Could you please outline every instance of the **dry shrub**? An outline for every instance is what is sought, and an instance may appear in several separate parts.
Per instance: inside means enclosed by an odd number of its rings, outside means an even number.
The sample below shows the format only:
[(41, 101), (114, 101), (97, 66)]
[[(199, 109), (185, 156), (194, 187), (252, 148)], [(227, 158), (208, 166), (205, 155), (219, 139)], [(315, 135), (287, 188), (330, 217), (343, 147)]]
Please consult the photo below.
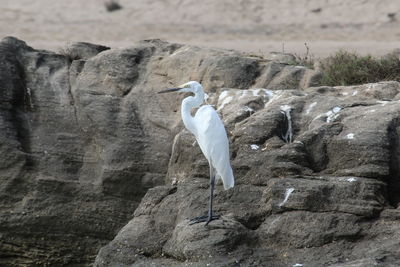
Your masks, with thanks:
[(365, 56), (362, 56), (356, 53), (341, 50), (321, 61), (321, 69), (323, 73), (321, 84), (330, 86), (345, 85), (353, 85), (383, 81), (390, 80), (400, 81), (400, 61), (397, 55), (393, 54), (390, 54), (380, 58), (376, 58), (369, 55)]

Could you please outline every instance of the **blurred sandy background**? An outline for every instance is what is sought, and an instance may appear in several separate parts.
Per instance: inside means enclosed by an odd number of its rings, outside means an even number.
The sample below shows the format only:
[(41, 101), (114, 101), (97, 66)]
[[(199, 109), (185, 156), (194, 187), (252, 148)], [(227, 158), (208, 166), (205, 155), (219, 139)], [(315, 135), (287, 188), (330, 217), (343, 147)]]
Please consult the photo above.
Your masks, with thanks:
[(142, 39), (159, 38), (172, 42), (186, 43), (212, 47), (221, 47), (263, 54), (272, 51), (281, 51), (302, 54), (306, 51), (304, 44), (306, 42), (314, 56), (323, 57), (341, 48), (365, 54), (383, 55), (400, 46), (400, 1), (394, 0), (265, 0), (154, 0), (123, 0), (117, 1), (123, 8), (113, 12), (107, 12), (103, 0), (0, 0), (0, 37), (15, 36), (26, 41), (30, 45), (36, 48), (58, 50), (70, 43), (78, 41), (91, 42), (116, 47), (124, 47)]

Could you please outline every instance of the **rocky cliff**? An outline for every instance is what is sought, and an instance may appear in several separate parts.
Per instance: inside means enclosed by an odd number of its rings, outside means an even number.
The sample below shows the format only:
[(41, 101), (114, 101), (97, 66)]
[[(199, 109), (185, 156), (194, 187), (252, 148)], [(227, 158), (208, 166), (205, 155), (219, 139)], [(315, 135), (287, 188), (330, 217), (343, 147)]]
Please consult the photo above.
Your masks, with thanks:
[[(1, 151), (0, 172), (0, 264), (17, 266), (36, 265), (105, 266), (394, 266), (400, 265), (400, 208), (399, 145), (400, 123), (400, 83), (386, 82), (349, 87), (318, 87), (319, 73), (285, 60), (286, 56), (261, 58), (232, 51), (166, 43), (158, 40), (143, 41), (124, 49), (112, 49), (102, 46), (84, 43), (73, 44), (61, 53), (35, 50), (16, 38), (4, 38), (0, 44), (0, 147)], [(154, 94), (159, 90), (189, 81), (196, 80), (202, 83), (209, 96), (207, 101), (219, 111), (225, 123), (231, 143), (231, 157), (237, 186), (224, 192), (221, 185), (217, 186), (215, 209), (223, 218), (208, 224), (188, 225), (188, 219), (206, 213), (208, 192), (208, 165), (193, 137), (184, 129), (180, 119), (179, 106), (183, 96)]]

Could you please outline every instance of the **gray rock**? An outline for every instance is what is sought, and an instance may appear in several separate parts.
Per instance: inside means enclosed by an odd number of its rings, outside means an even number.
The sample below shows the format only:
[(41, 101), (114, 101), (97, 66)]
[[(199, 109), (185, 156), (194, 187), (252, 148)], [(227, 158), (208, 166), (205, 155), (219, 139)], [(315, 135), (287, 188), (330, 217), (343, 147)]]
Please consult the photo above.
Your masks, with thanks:
[[(290, 266), (298, 263), (307, 266), (322, 266), (376, 262), (383, 262), (390, 266), (398, 263), (395, 247), (396, 239), (388, 235), (398, 235), (398, 228), (383, 220), (397, 220), (398, 193), (398, 139), (399, 107), (397, 99), (399, 83), (388, 82), (354, 87), (325, 87), (309, 88), (304, 92), (292, 90), (272, 91), (261, 89), (242, 90), (225, 88), (219, 93), (212, 95), (208, 102), (215, 104), (224, 119), (231, 139), (232, 161), (237, 183), (234, 189), (226, 191), (217, 190), (215, 207), (217, 211), (231, 218), (232, 222), (221, 229), (224, 220), (215, 222), (220, 232), (212, 234), (212, 229), (205, 233), (203, 228), (187, 225), (187, 219), (198, 215), (194, 211), (206, 211), (208, 171), (206, 162), (192, 136), (185, 130), (176, 135), (168, 168), (167, 182), (177, 186), (177, 192), (168, 197), (171, 202), (151, 200), (151, 208), (140, 206), (130, 227), (135, 231), (129, 231), (130, 238), (143, 237), (149, 233), (140, 231), (133, 222), (142, 218), (149, 221), (152, 226), (165, 217), (163, 209), (171, 216), (176, 213), (173, 224), (161, 229), (173, 229), (160, 240), (164, 247), (149, 251), (149, 264), (156, 258), (161, 259), (165, 257), (196, 265), (220, 264), (222, 258), (216, 251), (224, 251), (227, 262), (233, 260), (243, 266), (261, 266), (273, 262), (272, 266)], [(285, 118), (281, 112), (284, 105), (290, 106), (294, 140), (291, 144), (284, 141), (283, 134), (286, 130)], [(123, 239), (121, 233), (99, 252), (98, 259), (106, 259), (115, 253), (114, 243)], [(380, 241), (384, 247), (372, 251), (369, 245)], [(132, 256), (124, 263), (136, 265), (137, 260)], [(248, 251), (252, 251), (254, 263), (248, 261)], [(383, 88), (381, 93), (374, 92), (372, 88)], [(242, 241), (234, 246), (238, 235)], [(145, 204), (152, 198), (149, 191)], [(212, 261), (207, 261), (207, 255), (211, 255)], [(380, 228), (380, 223), (389, 225)], [(387, 209), (391, 205), (395, 208)]]
[(361, 228), (357, 223), (358, 217), (353, 215), (344, 213), (316, 213), (304, 211), (287, 212), (279, 215), (269, 216), (263, 223), (257, 231), (259, 232), (261, 243), (269, 243), (275, 246), (286, 246), (296, 249), (314, 247), (319, 247), (343, 239), (358, 238), (361, 233)]
[(180, 222), (175, 228), (171, 237), (164, 246), (163, 250), (166, 255), (183, 260), (207, 260), (210, 258), (216, 257), (230, 253), (237, 246), (244, 243), (244, 239), (246, 236), (246, 228), (238, 222), (228, 217), (221, 217), (221, 219), (216, 221), (208, 227), (204, 227), (202, 224), (190, 225), (188, 220)]
[(376, 180), (370, 179), (351, 177), (308, 177), (308, 179), (281, 178), (279, 179), (275, 178), (270, 180), (266, 192), (267, 205), (271, 208), (274, 213), (280, 213), (287, 210), (305, 210), (315, 212), (339, 212), (368, 217), (376, 217), (383, 209), (385, 205), (386, 188), (386, 184)]
[(267, 56), (266, 54), (266, 59), (268, 59), (268, 60), (280, 63), (288, 64), (292, 64), (296, 61), (296, 57), (292, 54), (288, 53), (276, 52), (270, 52)]
[[(399, 206), (400, 174), (399, 169), (400, 85), (397, 81), (346, 87), (308, 87), (318, 84), (319, 71), (249, 56), (233, 51), (172, 44), (158, 40), (143, 41), (124, 49), (107, 49), (101, 46), (81, 43), (72, 46), (78, 58), (46, 51), (35, 50), (18, 39), (7, 37), (0, 42), (0, 174), (0, 265), (11, 266), (42, 265), (71, 265), (120, 266), (292, 266), (299, 264), (306, 266), (360, 266), (364, 264), (399, 265)], [(179, 112), (181, 95), (156, 95), (159, 90), (180, 84), (189, 80), (200, 80), (209, 96), (208, 102), (216, 107), (225, 122), (231, 144), (232, 165), (236, 179), (236, 186), (225, 192), (220, 184), (216, 186), (215, 212), (223, 218), (212, 222), (206, 227), (201, 224), (189, 226), (188, 219), (206, 214), (208, 195), (208, 165), (192, 135), (183, 128)], [(287, 139), (289, 128), (293, 139)]]
[(76, 42), (60, 50), (60, 54), (61, 54), (68, 58), (71, 62), (74, 60), (79, 60), (81, 59), (86, 60), (90, 58), (95, 56), (101, 52), (110, 49), (109, 47), (83, 42)]

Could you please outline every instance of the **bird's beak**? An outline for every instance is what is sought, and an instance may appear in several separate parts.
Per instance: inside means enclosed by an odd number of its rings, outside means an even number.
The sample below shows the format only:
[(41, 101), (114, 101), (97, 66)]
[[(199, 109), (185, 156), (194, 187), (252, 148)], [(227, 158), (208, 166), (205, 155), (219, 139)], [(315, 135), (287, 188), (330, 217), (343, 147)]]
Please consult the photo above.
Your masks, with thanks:
[(178, 87), (176, 88), (171, 88), (163, 90), (158, 92), (158, 94), (164, 93), (175, 92), (180, 90), (183, 88)]

